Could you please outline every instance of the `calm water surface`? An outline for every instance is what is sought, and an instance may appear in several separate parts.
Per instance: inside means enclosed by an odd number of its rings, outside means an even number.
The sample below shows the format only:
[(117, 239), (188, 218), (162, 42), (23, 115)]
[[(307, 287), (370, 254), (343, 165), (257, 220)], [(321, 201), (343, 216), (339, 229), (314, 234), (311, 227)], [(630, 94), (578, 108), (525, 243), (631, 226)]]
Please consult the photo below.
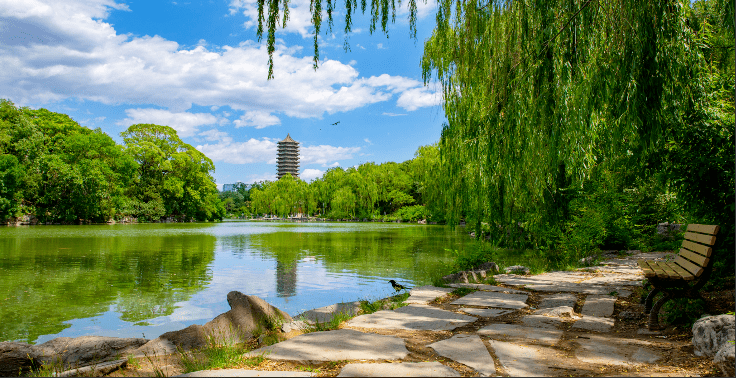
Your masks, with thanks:
[(165, 332), (181, 329), (193, 324), (203, 324), (229, 309), (225, 296), (232, 290), (258, 296), (291, 315), (337, 302), (378, 299), (391, 295), (393, 290), (386, 280), (394, 279), (408, 286), (430, 284), (433, 276), (448, 272), (454, 250), (471, 241), (461, 227), (453, 230), (446, 226), (385, 223), (314, 223), (226, 222), (214, 224), (164, 224), (0, 227), (0, 341), (19, 341), (41, 343), (60, 336), (74, 337), (86, 335), (154, 338)]

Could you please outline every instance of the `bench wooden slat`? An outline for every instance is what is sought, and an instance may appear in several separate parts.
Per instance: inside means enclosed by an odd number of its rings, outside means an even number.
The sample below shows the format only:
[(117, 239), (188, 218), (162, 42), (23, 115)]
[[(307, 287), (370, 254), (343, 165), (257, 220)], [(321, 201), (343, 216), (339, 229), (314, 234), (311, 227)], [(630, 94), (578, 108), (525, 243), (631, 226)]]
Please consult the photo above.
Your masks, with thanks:
[(637, 260), (637, 263), (643, 271), (646, 278), (647, 277), (652, 277), (656, 275), (656, 273), (648, 265), (646, 260)]
[(697, 265), (704, 267), (707, 266), (708, 263), (710, 259), (701, 255), (698, 254), (690, 251), (684, 248), (681, 248), (679, 254), (681, 256), (689, 260)]
[(686, 238), (685, 239), (689, 240), (696, 241), (703, 244), (712, 245), (715, 243), (716, 237), (711, 235), (699, 234), (691, 232), (686, 232), (684, 236)]
[(658, 262), (656, 263), (658, 267), (659, 267), (666, 273), (669, 278), (674, 279), (678, 279), (682, 278), (679, 274), (668, 265), (667, 262), (661, 261), (663, 262)]
[(696, 277), (685, 269), (675, 263), (667, 262), (666, 264), (672, 269), (680, 275), (684, 280), (688, 281), (692, 280)]
[(703, 245), (691, 242), (692, 241), (684, 240), (682, 246), (688, 249), (706, 257), (710, 257), (712, 253), (712, 248), (707, 246), (703, 246)]
[(687, 231), (689, 231), (701, 233), (705, 234), (716, 235), (718, 232), (720, 228), (718, 225), (709, 225), (693, 224), (689, 224), (687, 227)]
[(676, 260), (673, 262), (684, 268), (691, 273), (696, 277), (700, 276), (704, 270), (704, 268), (700, 267), (685, 259), (679, 256), (678, 256)]
[(669, 275), (655, 262), (649, 262), (649, 266), (654, 270), (657, 276), (664, 277), (669, 277)]

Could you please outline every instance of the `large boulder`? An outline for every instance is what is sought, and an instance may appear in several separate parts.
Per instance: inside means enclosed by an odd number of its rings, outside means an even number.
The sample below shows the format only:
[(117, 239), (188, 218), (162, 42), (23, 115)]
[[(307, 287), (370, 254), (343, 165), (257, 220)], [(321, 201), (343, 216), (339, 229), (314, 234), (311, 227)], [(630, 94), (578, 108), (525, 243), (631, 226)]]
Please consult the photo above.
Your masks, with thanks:
[(107, 361), (128, 355), (141, 346), (145, 344), (149, 340), (141, 338), (124, 338), (93, 336), (83, 336), (78, 338), (62, 337), (56, 338), (34, 347), (42, 356), (41, 358), (44, 363), (49, 363), (62, 362), (65, 367), (73, 367), (84, 366), (91, 363)]
[(694, 354), (698, 356), (703, 356), (714, 357), (719, 351), (723, 345), (735, 339), (735, 319), (734, 315), (726, 315), (710, 316), (702, 318), (695, 322), (692, 329), (693, 335), (692, 341), (694, 348)]
[(719, 368), (725, 377), (734, 377), (736, 372), (735, 371), (736, 357), (735, 359), (736, 351), (736, 345), (732, 342), (726, 342), (719, 350), (716, 354), (713, 361)]
[(228, 312), (219, 315), (209, 322), (202, 326), (198, 325), (193, 325), (182, 330), (164, 333), (159, 338), (152, 340), (138, 350), (137, 354), (157, 355), (175, 353), (177, 349), (188, 350), (202, 347), (211, 344), (232, 344), (246, 341), (267, 331), (279, 330), (283, 323), (290, 323), (293, 319), (288, 314), (272, 306), (259, 297), (246, 295), (235, 290), (227, 294), (227, 301), (231, 308)]
[(21, 371), (26, 372), (33, 368), (37, 368), (45, 364), (53, 364), (60, 363), (64, 369), (74, 368), (96, 363), (113, 360), (131, 353), (149, 340), (138, 338), (124, 338), (89, 336), (75, 338), (63, 337), (53, 339), (45, 343), (37, 345), (15, 342), (0, 342), (0, 376), (17, 376)]
[(32, 368), (38, 368), (40, 360), (40, 354), (29, 344), (17, 342), (0, 342), (0, 376), (8, 377), (9, 376), (18, 376), (22, 373), (28, 372)]

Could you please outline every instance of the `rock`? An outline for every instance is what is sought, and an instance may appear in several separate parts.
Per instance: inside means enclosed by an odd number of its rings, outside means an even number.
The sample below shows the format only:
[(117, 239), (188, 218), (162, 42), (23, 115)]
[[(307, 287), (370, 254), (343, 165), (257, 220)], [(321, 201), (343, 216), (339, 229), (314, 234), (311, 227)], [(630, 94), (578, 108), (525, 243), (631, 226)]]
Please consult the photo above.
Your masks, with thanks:
[(31, 369), (39, 366), (39, 360), (40, 354), (36, 351), (32, 345), (18, 342), (0, 342), (0, 375), (5, 377), (10, 376), (18, 376), (21, 372), (25, 373)]
[(127, 359), (119, 359), (121, 360), (110, 361), (83, 367), (77, 369), (73, 369), (69, 370), (56, 374), (56, 377), (67, 377), (90, 376), (103, 376), (124, 366), (128, 363)]
[(281, 330), (284, 333), (288, 333), (294, 331), (302, 331), (310, 328), (310, 324), (305, 321), (301, 320), (296, 320), (282, 325)]
[(505, 268), (505, 272), (508, 274), (518, 274), (527, 275), (530, 273), (530, 269), (526, 267), (518, 265), (514, 265), (516, 266), (512, 266)]
[(719, 368), (725, 377), (733, 377), (735, 374), (735, 358), (736, 348), (734, 342), (727, 342), (722, 346), (716, 354), (713, 361)]
[(418, 220), (418, 224), (427, 224), (427, 223), (426, 219), (420, 219), (422, 220)]
[(657, 225), (657, 234), (663, 237), (667, 238), (671, 238), (674, 236), (673, 234), (681, 230), (683, 225), (681, 224), (664, 222)]
[(74, 368), (111, 360), (131, 353), (142, 345), (146, 344), (149, 340), (141, 338), (124, 338), (93, 336), (84, 336), (75, 338), (63, 337), (56, 338), (34, 347), (41, 355), (44, 363), (52, 363), (60, 360), (66, 368)]
[(692, 329), (693, 335), (692, 341), (694, 348), (694, 354), (697, 356), (705, 356), (712, 357), (716, 355), (723, 345), (735, 339), (735, 319), (734, 315), (725, 315), (711, 316), (702, 318), (695, 322)]
[(640, 319), (644, 317), (644, 316), (643, 312), (625, 311), (621, 311), (619, 314), (619, 319), (629, 321), (635, 321)]
[(291, 316), (267, 303), (262, 299), (256, 296), (245, 295), (237, 291), (231, 291), (227, 296), (227, 301), (231, 308), (228, 312), (219, 315), (203, 326), (193, 325), (181, 330), (164, 333), (159, 338), (152, 340), (137, 350), (135, 354), (167, 354), (175, 352), (177, 348), (188, 350), (204, 346), (212, 342), (219, 344), (231, 344), (243, 342), (253, 338), (255, 332), (259, 333), (270, 330), (280, 330), (282, 324), (293, 322)]
[(575, 314), (573, 308), (569, 306), (561, 306), (557, 307), (547, 308), (542, 308), (534, 311), (534, 315), (539, 315), (549, 317), (556, 317), (572, 319), (575, 318), (579, 318)]
[(498, 265), (494, 262), (490, 262), (490, 261), (482, 264), (476, 267), (475, 270), (491, 271), (498, 272), (500, 271)]

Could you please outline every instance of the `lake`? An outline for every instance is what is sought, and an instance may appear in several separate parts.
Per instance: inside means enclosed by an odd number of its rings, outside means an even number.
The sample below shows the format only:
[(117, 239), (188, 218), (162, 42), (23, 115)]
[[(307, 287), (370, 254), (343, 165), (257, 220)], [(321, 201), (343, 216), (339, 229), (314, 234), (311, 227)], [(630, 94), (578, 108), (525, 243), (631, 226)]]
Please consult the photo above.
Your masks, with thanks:
[(154, 338), (165, 332), (182, 329), (193, 324), (203, 324), (229, 309), (226, 294), (234, 290), (259, 297), (291, 315), (338, 302), (381, 299), (395, 293), (387, 280), (394, 279), (406, 286), (431, 284), (432, 278), (449, 272), (455, 251), (472, 242), (463, 227), (390, 223), (315, 223), (234, 221), (222, 223), (152, 224), (0, 227), (0, 341), (44, 342), (57, 337), (75, 337), (87, 335)]

